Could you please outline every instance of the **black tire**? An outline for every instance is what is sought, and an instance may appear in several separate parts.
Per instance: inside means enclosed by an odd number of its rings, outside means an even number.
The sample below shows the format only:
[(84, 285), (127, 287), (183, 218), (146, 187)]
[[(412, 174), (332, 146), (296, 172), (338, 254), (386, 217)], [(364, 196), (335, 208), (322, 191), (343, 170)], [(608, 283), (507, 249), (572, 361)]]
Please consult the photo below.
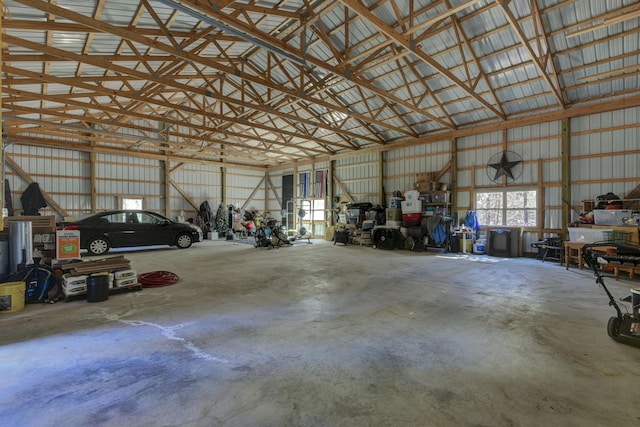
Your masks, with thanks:
[(94, 237), (87, 242), (86, 249), (90, 255), (97, 256), (105, 254), (109, 251), (110, 247), (110, 243), (106, 238), (102, 237)]
[(608, 322), (607, 327), (607, 332), (610, 338), (616, 339), (619, 335), (620, 323), (619, 319), (616, 317), (611, 317)]
[(185, 249), (190, 247), (192, 245), (193, 241), (193, 237), (190, 235), (186, 233), (182, 233), (177, 236), (176, 241), (176, 246), (181, 249)]

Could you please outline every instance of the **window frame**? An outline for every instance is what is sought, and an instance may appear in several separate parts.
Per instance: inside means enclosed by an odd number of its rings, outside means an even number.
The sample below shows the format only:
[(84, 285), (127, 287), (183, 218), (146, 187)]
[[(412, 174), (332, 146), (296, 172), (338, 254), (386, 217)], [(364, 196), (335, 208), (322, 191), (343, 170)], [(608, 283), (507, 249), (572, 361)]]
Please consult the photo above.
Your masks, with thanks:
[[(482, 226), (497, 227), (511, 227), (534, 228), (538, 227), (538, 222), (540, 210), (540, 192), (538, 187), (528, 187), (492, 188), (488, 188), (474, 191), (474, 204), (476, 213)], [(535, 192), (535, 206), (533, 209), (526, 206), (519, 208), (509, 208), (507, 198), (509, 193), (517, 193), (519, 192)], [(502, 207), (494, 209), (484, 209), (478, 206), (478, 194), (502, 193)], [(518, 211), (533, 211), (534, 224), (508, 224), (509, 212)], [(488, 224), (482, 219), (481, 211), (495, 211), (499, 209), (502, 222), (501, 224)]]

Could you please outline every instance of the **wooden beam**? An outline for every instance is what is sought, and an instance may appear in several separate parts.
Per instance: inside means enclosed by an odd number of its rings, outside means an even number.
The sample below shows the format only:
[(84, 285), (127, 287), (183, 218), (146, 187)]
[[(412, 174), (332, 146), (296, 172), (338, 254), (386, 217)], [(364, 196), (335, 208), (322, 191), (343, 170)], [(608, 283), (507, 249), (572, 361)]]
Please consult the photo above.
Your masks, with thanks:
[[(540, 53), (536, 53), (530, 43), (519, 24), (517, 19), (513, 14), (504, 0), (495, 0), (498, 5), (504, 13), (507, 20), (510, 24), (512, 29), (517, 35), (521, 43), (527, 51), (531, 60), (537, 69), (539, 73), (547, 83), (560, 105), (564, 108), (564, 101), (560, 92), (559, 81), (555, 82), (551, 80), (551, 78), (544, 65), (541, 62), (539, 58)], [(535, 20), (535, 16), (531, 18)]]
[(384, 187), (384, 152), (380, 152), (378, 155), (378, 184), (379, 202), (380, 206), (386, 206), (385, 194)]
[(336, 176), (334, 175), (333, 177), (334, 181), (338, 186), (342, 192), (344, 197), (346, 197), (349, 202), (351, 203), (355, 203), (354, 200), (347, 190)]
[(543, 166), (544, 164), (543, 159), (539, 158), (537, 163), (538, 185), (537, 221), (538, 235), (538, 240), (540, 241), (544, 238), (544, 234), (543, 229), (544, 229), (545, 209), (545, 191), (543, 175)]
[(265, 174), (249, 196), (243, 204), (240, 209), (241, 212), (243, 212), (251, 201), (260, 188), (260, 186), (265, 182), (266, 172)]
[[(185, 199), (196, 211), (199, 211), (199, 206), (183, 189), (168, 176), (166, 178), (168, 183), (172, 185)], [(168, 200), (167, 203), (168, 205)]]
[[(13, 171), (29, 184), (35, 182), (26, 171), (23, 170), (10, 156), (5, 154), (5, 161), (10, 167)], [(54, 209), (57, 213), (63, 217), (68, 216), (67, 211), (58, 204), (44, 189), (40, 188), (40, 191), (50, 207)]]
[(421, 50), (418, 46), (413, 46), (409, 39), (404, 35), (400, 34), (392, 27), (388, 25), (374, 14), (358, 0), (340, 0), (344, 5), (367, 20), (381, 32), (391, 39), (398, 45), (405, 49), (409, 50), (423, 62), (435, 70), (441, 75), (449, 80), (468, 95), (481, 104), (498, 117), (504, 120), (506, 119), (504, 114), (477, 94), (469, 87), (446, 68)]
[[(245, 73), (238, 69), (215, 62), (190, 51), (162, 42), (157, 39), (146, 37), (130, 29), (116, 26), (97, 20), (58, 6), (36, 0), (15, 0), (20, 4), (77, 22), (99, 31), (116, 35), (125, 39), (146, 45), (152, 49), (169, 53), (190, 63), (201, 64), (248, 81), (285, 93), (292, 97), (315, 104), (320, 105), (331, 111), (338, 111), (348, 116), (360, 116), (355, 112), (348, 110), (345, 106), (332, 104), (317, 98), (310, 98), (302, 91), (297, 91), (258, 76), (254, 74)], [(111, 70), (122, 69), (125, 75), (135, 70), (125, 67), (120, 67), (108, 61), (104, 69)], [(252, 105), (256, 109), (264, 109), (267, 114), (281, 115), (282, 113), (264, 106)], [(334, 127), (317, 122), (310, 124), (320, 127), (325, 127), (334, 132), (341, 133)], [(50, 53), (58, 49), (48, 46), (41, 50)], [(27, 41), (11, 36), (12, 41), (18, 44), (18, 40)], [(190, 91), (200, 91), (195, 86), (191, 86)], [(206, 12), (217, 16), (215, 11), (209, 10)], [(360, 119), (366, 121), (372, 120), (364, 116)], [(354, 134), (353, 138), (363, 138), (363, 136)], [(88, 59), (90, 55), (77, 55)], [(74, 60), (80, 63), (86, 62), (75, 58)], [(191, 5), (195, 8), (201, 8), (197, 5)], [(279, 45), (282, 41), (275, 39)], [(171, 79), (174, 84), (178, 84), (175, 80)], [(149, 81), (153, 80), (149, 73)], [(169, 81), (164, 84), (172, 85)], [(432, 120), (439, 120), (435, 116)], [(426, 115), (422, 112), (415, 111), (421, 114)], [(224, 18), (230, 18), (223, 14)], [(303, 120), (299, 116), (297, 120)], [(70, 54), (72, 52), (62, 51)], [(255, 28), (250, 30), (255, 32)], [(288, 47), (284, 49), (289, 51)]]
[(464, 2), (460, 5), (455, 7), (448, 7), (448, 10), (441, 14), (433, 18), (419, 24), (412, 26), (409, 30), (405, 32), (406, 35), (410, 35), (424, 28), (429, 27), (442, 21), (448, 17), (477, 3), (483, 0), (469, 0)]
[(606, 15), (609, 16), (605, 18), (601, 18), (602, 22), (587, 28), (579, 30), (573, 32), (565, 33), (566, 38), (571, 38), (590, 32), (594, 31), (598, 29), (605, 28), (619, 22), (622, 22), (636, 18), (640, 15), (640, 11), (637, 4), (633, 4), (624, 8), (612, 13), (617, 13), (617, 16), (611, 16), (611, 13)]
[[(444, 121), (438, 117), (432, 115), (415, 105), (399, 97), (392, 95), (387, 90), (377, 87), (369, 81), (361, 78), (355, 78), (351, 70), (335, 66), (323, 58), (315, 58), (307, 52), (292, 48), (286, 41), (256, 30), (245, 23), (232, 16), (219, 12), (214, 11), (207, 5), (198, 1), (191, 0), (185, 1), (189, 6), (201, 12), (212, 16), (224, 23), (256, 38), (265, 43), (276, 47), (292, 55), (301, 59), (308, 65), (313, 65), (322, 69), (354, 84), (362, 87), (382, 98), (389, 100), (391, 104), (401, 105), (413, 112), (436, 122), (447, 128), (453, 129), (456, 125)], [(322, 6), (332, 10), (338, 2), (323, 2)], [(306, 25), (310, 25), (322, 16), (318, 14), (306, 21)], [(237, 69), (235, 75), (239, 78), (254, 78), (251, 76), (246, 76)], [(341, 111), (346, 114), (353, 114), (349, 111)], [(278, 85), (274, 85), (273, 89), (278, 90)], [(299, 28), (294, 31), (304, 31)], [(335, 106), (329, 109), (336, 110)]]
[(55, 140), (51, 140), (44, 138), (32, 138), (20, 136), (16, 142), (19, 145), (29, 145), (53, 147), (65, 150), (71, 150), (83, 152), (92, 152), (104, 154), (119, 155), (129, 157), (143, 158), (163, 161), (167, 159), (178, 162), (218, 166), (221, 165), (227, 165), (243, 169), (250, 170), (265, 171), (266, 167), (255, 166), (251, 165), (245, 165), (238, 163), (228, 163), (198, 158), (192, 158), (175, 155), (170, 156), (141, 151), (135, 152), (123, 148), (97, 147), (91, 147), (87, 144)]
[(499, 122), (476, 126), (467, 127), (453, 131), (446, 131), (433, 134), (429, 136), (391, 143), (381, 147), (365, 148), (355, 152), (342, 153), (325, 157), (318, 157), (313, 160), (300, 161), (293, 164), (284, 164), (267, 168), (271, 171), (290, 168), (295, 165), (303, 165), (313, 161), (327, 161), (331, 159), (341, 159), (375, 153), (382, 151), (387, 151), (419, 145), (441, 142), (448, 139), (472, 136), (543, 123), (554, 122), (570, 118), (611, 111), (617, 111), (640, 106), (640, 96), (632, 96), (595, 104), (583, 105), (565, 109), (533, 115), (522, 116), (503, 122)]
[[(281, 210), (283, 209), (284, 203), (284, 202), (278, 193), (277, 194), (276, 188), (273, 184), (270, 177), (267, 174), (267, 181), (271, 190), (275, 196), (276, 200), (280, 206)], [(295, 197), (295, 187), (294, 189), (294, 199)], [(264, 207), (267, 208), (267, 206)]]
[(561, 122), (561, 154), (562, 160), (561, 164), (562, 182), (562, 197), (567, 203), (562, 203), (562, 229), (565, 236), (568, 236), (568, 224), (570, 223), (571, 211), (569, 204), (571, 203), (571, 146), (570, 123), (570, 119), (563, 119)]

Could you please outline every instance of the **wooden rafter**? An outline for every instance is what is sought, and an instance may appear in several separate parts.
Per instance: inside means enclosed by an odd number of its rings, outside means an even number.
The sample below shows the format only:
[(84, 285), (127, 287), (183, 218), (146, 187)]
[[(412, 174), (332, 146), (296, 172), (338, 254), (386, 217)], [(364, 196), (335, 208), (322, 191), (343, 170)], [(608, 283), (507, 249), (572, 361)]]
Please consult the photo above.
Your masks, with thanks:
[(444, 67), (421, 50), (421, 48), (412, 44), (406, 35), (398, 34), (392, 27), (388, 25), (357, 0), (340, 0), (344, 5), (364, 17), (381, 32), (401, 47), (410, 51), (422, 61), (430, 66), (440, 74), (450, 80), (456, 86), (461, 89), (474, 99), (501, 119), (506, 119), (503, 113), (480, 96), (476, 94), (473, 90)]
[[(551, 74), (547, 70), (547, 64), (542, 62), (540, 58), (543, 54), (543, 52), (536, 52), (527, 38), (514, 15), (509, 8), (508, 4), (501, 0), (495, 0), (498, 5), (503, 11), (506, 18), (522, 44), (526, 49), (530, 56), (530, 58), (540, 74), (545, 80), (558, 102), (560, 106), (564, 107), (565, 102), (560, 91), (560, 84), (557, 79), (557, 75), (554, 70)], [(538, 33), (537, 36), (537, 40), (540, 41), (541, 37)], [(531, 16), (536, 24), (536, 16)], [(552, 81), (552, 75), (556, 79)], [(547, 46), (546, 39), (544, 45)]]

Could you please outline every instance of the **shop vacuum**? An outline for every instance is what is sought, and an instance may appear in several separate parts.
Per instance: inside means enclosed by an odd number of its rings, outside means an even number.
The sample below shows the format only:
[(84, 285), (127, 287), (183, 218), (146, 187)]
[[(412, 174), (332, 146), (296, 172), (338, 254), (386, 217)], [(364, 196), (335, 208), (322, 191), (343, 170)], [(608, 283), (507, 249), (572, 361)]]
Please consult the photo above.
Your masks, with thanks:
[[(582, 256), (584, 260), (593, 270), (596, 277), (596, 281), (604, 290), (609, 299), (609, 305), (615, 308), (617, 315), (609, 319), (607, 326), (608, 335), (614, 340), (622, 343), (640, 347), (640, 290), (636, 289), (631, 289), (631, 295), (619, 300), (623, 302), (631, 303), (631, 313), (627, 310), (623, 313), (620, 306), (606, 286), (602, 275), (598, 267), (598, 262), (607, 263), (611, 261), (636, 265), (640, 262), (640, 248), (624, 244), (612, 243), (595, 243), (584, 245), (582, 252)], [(604, 246), (608, 247), (606, 251), (596, 249)], [(622, 306), (626, 309), (626, 305)]]

